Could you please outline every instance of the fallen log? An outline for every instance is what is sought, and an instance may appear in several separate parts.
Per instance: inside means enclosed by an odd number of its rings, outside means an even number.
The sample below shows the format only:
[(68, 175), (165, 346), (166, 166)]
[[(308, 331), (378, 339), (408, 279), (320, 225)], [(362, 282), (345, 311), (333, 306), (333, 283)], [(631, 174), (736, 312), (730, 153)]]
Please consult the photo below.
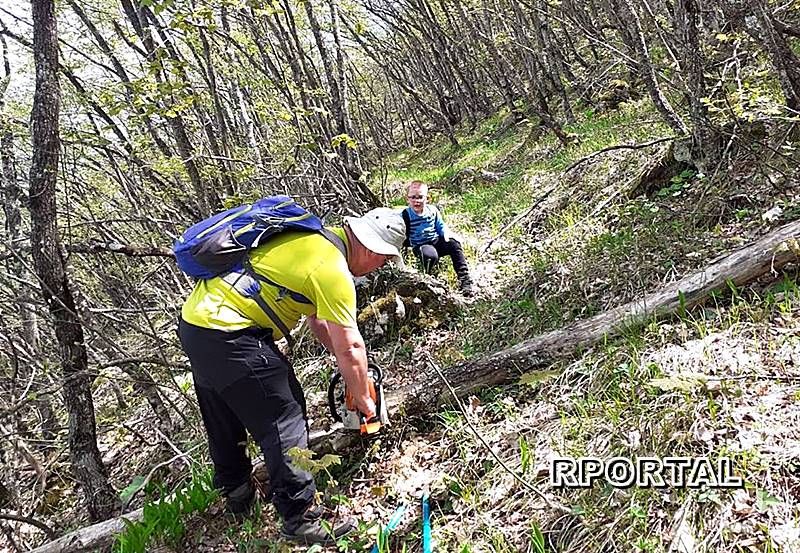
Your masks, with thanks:
[[(564, 328), (546, 333), (509, 348), (491, 354), (479, 359), (458, 364), (445, 369), (443, 374), (459, 397), (465, 397), (483, 388), (513, 381), (523, 373), (546, 367), (555, 360), (572, 355), (577, 351), (653, 319), (667, 317), (682, 308), (688, 309), (700, 303), (713, 292), (731, 283), (742, 287), (769, 272), (776, 273), (787, 264), (800, 258), (800, 220), (786, 224), (747, 246), (718, 258), (705, 268), (642, 298), (587, 319), (576, 321)], [(31, 553), (59, 553), (88, 551), (109, 545), (124, 528), (123, 518), (133, 521), (140, 520), (143, 513), (139, 510), (78, 530), (34, 549)], [(427, 371), (415, 385), (387, 394), (386, 398), (390, 413), (422, 414), (449, 400), (450, 394), (447, 387), (433, 371)], [(332, 448), (337, 449), (361, 439), (356, 433), (321, 432), (310, 437), (310, 447), (315, 450)], [(332, 439), (338, 443), (331, 446)]]
[[(607, 311), (585, 320), (576, 321), (566, 327), (543, 334), (509, 348), (488, 355), (480, 359), (468, 361), (447, 368), (444, 373), (459, 397), (465, 397), (483, 388), (513, 381), (523, 373), (546, 367), (555, 360), (572, 355), (580, 349), (589, 347), (608, 337), (612, 337), (655, 318), (664, 318), (682, 309), (688, 309), (702, 302), (713, 292), (726, 286), (729, 281), (738, 287), (747, 284), (770, 272), (776, 274), (784, 265), (800, 258), (800, 220), (784, 225), (752, 243), (714, 260), (709, 266), (640, 299)], [(411, 414), (420, 414), (430, 411), (434, 406), (447, 402), (449, 394), (445, 385), (432, 371), (426, 371), (425, 376), (412, 385), (387, 396), (387, 404)]]
[(137, 522), (143, 518), (143, 509), (140, 508), (120, 516), (73, 531), (53, 541), (48, 542), (30, 551), (29, 553), (78, 553), (98, 550), (106, 548), (112, 544), (116, 536), (125, 530), (126, 526), (124, 521)]

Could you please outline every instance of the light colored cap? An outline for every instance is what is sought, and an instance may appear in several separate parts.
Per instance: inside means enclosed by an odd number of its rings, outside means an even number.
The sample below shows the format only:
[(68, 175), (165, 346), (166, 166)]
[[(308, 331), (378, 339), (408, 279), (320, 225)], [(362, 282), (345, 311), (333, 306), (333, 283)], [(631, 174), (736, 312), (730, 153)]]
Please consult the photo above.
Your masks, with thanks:
[(395, 257), (393, 261), (399, 265), (403, 265), (401, 250), (406, 237), (405, 223), (400, 212), (390, 208), (376, 208), (359, 217), (344, 217), (344, 219), (359, 242), (372, 252)]

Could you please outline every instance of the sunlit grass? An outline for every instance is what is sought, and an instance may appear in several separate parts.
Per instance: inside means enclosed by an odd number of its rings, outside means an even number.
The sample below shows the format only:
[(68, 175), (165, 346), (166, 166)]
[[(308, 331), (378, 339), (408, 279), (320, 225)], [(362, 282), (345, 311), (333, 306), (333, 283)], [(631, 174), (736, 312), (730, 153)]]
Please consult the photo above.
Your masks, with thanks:
[[(400, 152), (391, 158), (387, 181), (397, 183), (396, 190), (402, 190), (402, 184), (414, 180), (422, 180), (432, 187), (433, 201), (446, 206), (448, 218), (461, 226), (484, 227), (496, 232), (511, 219), (534, 202), (543, 191), (538, 184), (530, 184), (532, 178), (538, 175), (546, 175), (551, 179), (575, 161), (598, 150), (624, 141), (639, 142), (666, 135), (670, 132), (665, 125), (656, 120), (646, 101), (625, 104), (617, 111), (599, 115), (590, 110), (578, 114), (578, 123), (564, 128), (579, 137), (581, 141), (567, 147), (562, 146), (551, 133), (544, 132), (537, 142), (525, 144), (531, 122), (526, 122), (513, 126), (498, 134), (499, 127), (503, 122), (505, 114), (499, 114), (487, 120), (472, 133), (459, 135), (460, 146), (454, 147), (444, 136), (423, 150), (407, 150)], [(466, 191), (450, 185), (467, 167), (477, 171), (490, 169), (503, 175), (498, 182), (483, 182), (479, 180)], [(391, 205), (405, 205), (405, 200), (400, 193), (388, 200)], [(532, 152), (520, 150), (524, 144), (525, 149), (546, 154), (533, 157), (532, 161), (526, 162), (526, 155)]]

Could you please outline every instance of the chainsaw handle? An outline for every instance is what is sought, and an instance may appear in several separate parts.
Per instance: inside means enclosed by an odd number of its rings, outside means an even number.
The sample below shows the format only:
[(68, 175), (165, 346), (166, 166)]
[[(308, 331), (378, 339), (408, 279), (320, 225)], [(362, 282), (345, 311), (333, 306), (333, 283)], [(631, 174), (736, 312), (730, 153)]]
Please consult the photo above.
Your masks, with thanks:
[(336, 397), (335, 399), (336, 388), (342, 378), (342, 373), (336, 372), (331, 379), (328, 388), (328, 404), (330, 413), (334, 421), (339, 422), (343, 421), (336, 408)]
[(382, 385), (383, 375), (379, 366), (372, 363), (368, 363), (368, 376), (371, 369), (373, 376), (373, 389), (375, 393), (374, 401), (376, 409), (375, 413), (375, 417), (366, 422), (380, 421), (382, 410), (382, 394), (379, 392)]
[[(376, 416), (365, 422), (372, 422), (380, 419), (380, 415), (382, 407), (381, 400), (381, 395), (378, 391), (382, 383), (383, 375), (379, 366), (370, 362), (368, 365), (368, 377), (372, 373), (372, 379), (374, 386), (375, 397), (373, 397), (376, 407)], [(337, 371), (332, 377), (329, 384), (327, 393), (328, 399), (328, 405), (330, 413), (334, 421), (339, 422), (343, 421), (336, 408), (336, 389), (342, 379), (342, 374)]]

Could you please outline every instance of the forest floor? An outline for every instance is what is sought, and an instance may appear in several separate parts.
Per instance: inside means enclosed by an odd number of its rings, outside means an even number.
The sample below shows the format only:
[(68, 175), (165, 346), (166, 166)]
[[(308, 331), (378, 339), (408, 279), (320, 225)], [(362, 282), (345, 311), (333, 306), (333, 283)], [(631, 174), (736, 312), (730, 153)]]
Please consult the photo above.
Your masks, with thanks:
[[(378, 529), (401, 503), (409, 503), (404, 519), (390, 537), (390, 552), (421, 550), (421, 493), (431, 494), (434, 549), (441, 552), (660, 551), (800, 551), (800, 299), (796, 265), (741, 290), (732, 286), (698, 307), (583, 351), (515, 384), (488, 389), (463, 407), (436, 409), (424, 418), (396, 417), (379, 439), (342, 454), (341, 464), (323, 469), (318, 478), (325, 497), (362, 521), (356, 535), (340, 543), (340, 551), (370, 551)], [(708, 264), (710, 260), (800, 216), (800, 187), (781, 178), (781, 156), (763, 170), (764, 151), (741, 149), (724, 178), (682, 170), (650, 185), (641, 195), (629, 193), (642, 169), (662, 147), (611, 150), (565, 171), (575, 161), (614, 144), (642, 143), (670, 134), (639, 104), (623, 105), (622, 110), (601, 115), (586, 113), (570, 131), (581, 141), (565, 149), (550, 137), (532, 138), (525, 123), (508, 127), (500, 115), (463, 137), (459, 149), (445, 143), (395, 156), (381, 190), (389, 204), (404, 205), (402, 183), (414, 177), (430, 182), (435, 202), (464, 242), (479, 293), (465, 302), (462, 317), (418, 334), (401, 333), (373, 352), (395, 379), (406, 380), (431, 369), (421, 361), (426, 352), (444, 366), (497, 350), (627, 302)], [(588, 489), (558, 490), (548, 486), (549, 463), (554, 456), (729, 458), (746, 483), (744, 489), (616, 488), (599, 483)], [(302, 550), (279, 540), (275, 512), (266, 504), (242, 524), (225, 517), (220, 499), (205, 512), (191, 517), (180, 543), (159, 550), (255, 552)], [(115, 480), (122, 485), (155, 465), (151, 443), (159, 439), (121, 431), (102, 440)], [(333, 363), (319, 354), (297, 363), (315, 424), (326, 420), (324, 392)], [(569, 514), (553, 511), (528, 487), (534, 486), (570, 510)], [(178, 451), (199, 443), (197, 421), (183, 441), (176, 441)], [(453, 270), (447, 266), (438, 277), (455, 291)], [(514, 226), (506, 226), (535, 203), (539, 205)], [(135, 445), (138, 452), (115, 464)]]
[[(411, 506), (390, 540), (390, 551), (421, 551), (419, 496), (430, 493), (433, 507), (433, 538), (438, 552), (627, 551), (800, 551), (800, 296), (795, 265), (741, 290), (732, 286), (701, 305), (660, 324), (654, 322), (556, 364), (548, 372), (471, 397), (464, 409), (442, 409), (418, 420), (400, 416), (381, 440), (350, 453), (330, 476), (337, 484), (325, 493), (334, 499), (348, 498), (345, 509), (364, 523), (358, 538), (341, 543), (341, 551), (370, 550), (376, 531), (402, 502)], [(464, 241), (478, 289), (477, 298), (467, 301), (461, 318), (422, 334), (400, 334), (375, 353), (397, 380), (407, 381), (426, 368), (422, 354), (429, 353), (443, 365), (488, 353), (624, 303), (708, 264), (710, 260), (800, 216), (798, 186), (782, 179), (781, 160), (790, 168), (797, 163), (756, 149), (741, 149), (723, 179), (680, 169), (634, 195), (629, 194), (642, 168), (660, 151), (660, 145), (638, 150), (615, 149), (569, 169), (570, 164), (600, 149), (621, 143), (643, 143), (669, 134), (635, 103), (603, 116), (588, 114), (571, 130), (582, 142), (564, 150), (550, 137), (531, 141), (525, 124), (507, 128), (499, 116), (463, 138), (459, 149), (445, 143), (395, 157), (382, 191), (390, 204), (404, 205), (402, 183), (416, 177), (431, 183), (434, 201)], [(549, 462), (555, 456), (729, 458), (745, 483), (744, 489), (617, 489), (601, 482), (586, 490), (553, 490), (548, 483)], [(330, 359), (316, 358), (301, 366), (311, 404), (320, 408)], [(248, 551), (250, 542), (274, 552), (286, 547), (272, 542), (270, 529), (254, 542), (232, 537), (231, 550)], [(510, 471), (570, 508), (568, 516), (551, 510)], [(537, 201), (541, 204), (512, 228), (507, 225)], [(455, 290), (453, 270), (447, 267), (439, 277)], [(771, 168), (755, 163), (765, 157), (776, 158)]]

